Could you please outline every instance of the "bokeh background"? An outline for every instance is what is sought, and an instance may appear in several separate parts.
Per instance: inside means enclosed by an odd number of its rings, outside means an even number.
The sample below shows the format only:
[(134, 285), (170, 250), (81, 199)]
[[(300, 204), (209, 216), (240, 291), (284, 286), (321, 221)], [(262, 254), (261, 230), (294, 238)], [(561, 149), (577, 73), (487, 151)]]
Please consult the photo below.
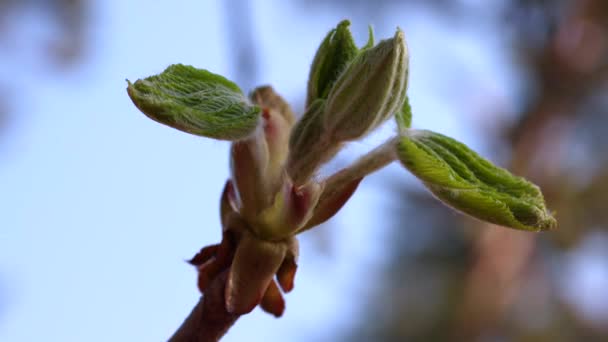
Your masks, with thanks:
[[(455, 136), (495, 162), (529, 178), (543, 188), (549, 207), (557, 211), (559, 229), (537, 235), (504, 229), (463, 217), (434, 200), (411, 175), (395, 164), (367, 178), (347, 206), (327, 224), (301, 236), (301, 256), (295, 291), (287, 295), (287, 311), (278, 320), (258, 310), (239, 320), (224, 341), (608, 341), (608, 2), (601, 0), (472, 1), (468, 0), (290, 0), (171, 1), (67, 0), (0, 0), (0, 341), (162, 341), (171, 335), (197, 301), (194, 270), (185, 263), (201, 246), (220, 241), (218, 198), (228, 172), (227, 143), (194, 137), (157, 124), (139, 113), (127, 97), (125, 78), (132, 80), (161, 72), (167, 65), (179, 62), (205, 68), (236, 81), (246, 91), (256, 85), (271, 84), (302, 113), (309, 64), (323, 36), (340, 20), (349, 17), (356, 40), (363, 45), (369, 23), (379, 38), (391, 36), (398, 25), (405, 31), (411, 54), (409, 94), (414, 114), (413, 125)], [(391, 122), (378, 133), (351, 145), (323, 170), (324, 175), (342, 167), (395, 132)]]

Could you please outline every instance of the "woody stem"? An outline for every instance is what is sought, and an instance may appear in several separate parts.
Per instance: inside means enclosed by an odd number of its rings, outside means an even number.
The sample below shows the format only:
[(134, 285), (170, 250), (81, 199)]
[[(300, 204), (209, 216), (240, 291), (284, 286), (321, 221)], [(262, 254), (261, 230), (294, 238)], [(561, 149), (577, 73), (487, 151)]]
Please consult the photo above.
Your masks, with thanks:
[(228, 271), (229, 270), (225, 270), (213, 279), (206, 290), (204, 294), (183, 323), (169, 340), (171, 342), (215, 342), (219, 341), (240, 316), (227, 312), (224, 299), (224, 292)]

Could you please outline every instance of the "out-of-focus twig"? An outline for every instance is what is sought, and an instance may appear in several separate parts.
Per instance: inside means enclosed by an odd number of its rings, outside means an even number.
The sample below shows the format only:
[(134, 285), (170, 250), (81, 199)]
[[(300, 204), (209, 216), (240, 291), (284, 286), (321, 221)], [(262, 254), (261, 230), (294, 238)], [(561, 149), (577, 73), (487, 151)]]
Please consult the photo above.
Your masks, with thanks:
[[(605, 17), (608, 11), (596, 11), (602, 1), (588, 0), (569, 3), (570, 9), (564, 17), (555, 15), (554, 29), (543, 46), (535, 53), (530, 53), (530, 63), (538, 78), (539, 92), (529, 104), (511, 133), (512, 155), (510, 169), (531, 179), (542, 187), (550, 203), (553, 197), (559, 196), (561, 186), (557, 170), (560, 163), (559, 143), (574, 126), (564, 124), (576, 116), (587, 98), (607, 79), (605, 61), (608, 57), (608, 41), (606, 35)], [(525, 270), (533, 263), (531, 259), (536, 247), (536, 236), (517, 232), (491, 228), (486, 224), (480, 224), (482, 231), (475, 244), (477, 256), (468, 277), (463, 305), (456, 328), (456, 336), (467, 339), (473, 339), (492, 329), (513, 301), (526, 275)]]
[(224, 297), (224, 292), (228, 271), (226, 270), (213, 279), (204, 294), (188, 316), (169, 341), (174, 342), (215, 342), (220, 340), (220, 339), (236, 321), (240, 316), (226, 312), (226, 307)]

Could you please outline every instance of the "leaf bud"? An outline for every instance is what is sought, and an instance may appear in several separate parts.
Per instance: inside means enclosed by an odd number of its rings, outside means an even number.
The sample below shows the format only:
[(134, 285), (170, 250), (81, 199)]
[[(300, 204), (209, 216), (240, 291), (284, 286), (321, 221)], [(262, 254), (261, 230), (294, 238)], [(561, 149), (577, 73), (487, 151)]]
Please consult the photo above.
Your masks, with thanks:
[(355, 58), (335, 83), (328, 96), (327, 102), (323, 116), (325, 130), (331, 135), (333, 139), (341, 142), (357, 140), (376, 128), (401, 109), (405, 100), (405, 90), (407, 85), (408, 67), (409, 56), (403, 33), (399, 28), (394, 37), (390, 39), (384, 40), (374, 47), (365, 50)]

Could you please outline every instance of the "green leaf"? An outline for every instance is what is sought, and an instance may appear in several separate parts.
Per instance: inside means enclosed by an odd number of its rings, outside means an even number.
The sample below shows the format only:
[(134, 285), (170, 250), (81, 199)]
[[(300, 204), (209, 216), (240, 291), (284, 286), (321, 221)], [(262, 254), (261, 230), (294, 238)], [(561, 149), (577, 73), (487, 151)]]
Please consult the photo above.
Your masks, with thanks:
[[(412, 114), (411, 107), (409, 103), (409, 98), (405, 95), (405, 100), (399, 112), (395, 114), (399, 132), (403, 132), (407, 130), (407, 129), (411, 127)], [(405, 93), (408, 89), (403, 89)]]
[[(333, 85), (347, 65), (352, 61), (359, 51), (356, 45), (349, 29), (350, 21), (344, 20), (339, 23), (337, 27), (329, 32), (319, 47), (313, 60), (309, 76), (306, 105), (309, 106), (315, 99), (326, 99)], [(370, 28), (370, 37), (368, 43), (373, 45), (373, 35)]]
[(351, 62), (336, 81), (328, 95), (326, 112), (324, 116), (325, 126), (332, 138), (338, 141), (353, 141), (361, 138), (395, 115), (402, 108), (406, 93), (409, 56), (403, 32), (398, 27), (393, 38), (380, 41), (377, 45), (362, 52)]
[(556, 219), (547, 211), (542, 193), (538, 187), (521, 177), (516, 176), (484, 159), (465, 145), (453, 139), (435, 132), (419, 130), (403, 130), (401, 134), (401, 139), (398, 146), (398, 154), (402, 164), (418, 178), (422, 180), (427, 188), (440, 200), (458, 210), (482, 220), (516, 229), (534, 231), (547, 230), (556, 227)]
[(361, 48), (361, 51), (363, 51), (373, 47), (375, 43), (374, 42), (374, 33), (373, 28), (370, 24), (368, 27), (368, 40), (366, 44)]
[(253, 132), (258, 124), (260, 113), (259, 107), (250, 104), (237, 85), (223, 77), (208, 71), (180, 64), (170, 66), (161, 74), (138, 80), (134, 84), (128, 81), (128, 93), (134, 104), (146, 115), (153, 120), (185, 132), (201, 136), (224, 140), (238, 140), (246, 137)]

